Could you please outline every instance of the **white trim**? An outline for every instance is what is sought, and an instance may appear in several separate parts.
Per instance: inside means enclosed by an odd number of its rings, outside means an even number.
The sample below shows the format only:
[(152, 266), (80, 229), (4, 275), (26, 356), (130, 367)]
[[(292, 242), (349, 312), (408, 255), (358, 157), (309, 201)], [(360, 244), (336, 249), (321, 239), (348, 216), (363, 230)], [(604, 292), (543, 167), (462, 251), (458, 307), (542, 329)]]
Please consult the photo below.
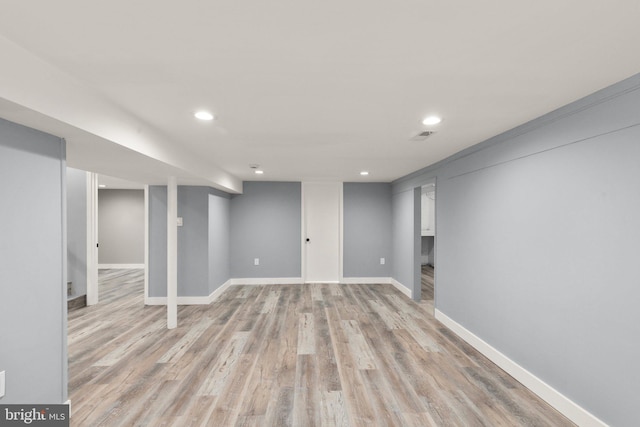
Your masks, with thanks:
[(409, 298), (413, 298), (413, 294), (412, 290), (401, 283), (395, 279), (391, 278), (390, 284), (394, 286), (398, 290)]
[(68, 406), (69, 408), (69, 417), (71, 417), (72, 408), (71, 407), (71, 401), (69, 398), (67, 401), (62, 404), (64, 404)]
[(143, 269), (145, 266), (145, 264), (98, 264), (98, 269)]
[(149, 229), (149, 185), (144, 185), (144, 297), (145, 305), (149, 295)]
[(338, 250), (339, 252), (338, 259), (339, 257), (339, 269), (338, 276), (340, 282), (343, 278), (344, 272), (344, 264), (343, 260), (344, 256), (344, 229), (343, 225), (344, 221), (344, 183), (339, 181), (339, 246)]
[(87, 254), (86, 266), (87, 272), (87, 306), (96, 305), (99, 301), (98, 276), (98, 181), (98, 177), (96, 173), (90, 172), (86, 172), (86, 211), (87, 233), (86, 237), (87, 247), (86, 246)]
[(167, 297), (167, 329), (173, 329), (177, 327), (177, 314), (178, 264), (177, 260), (178, 254), (178, 239), (177, 228), (178, 206), (177, 195), (178, 191), (177, 184), (177, 178), (174, 176), (169, 176), (167, 181), (167, 287), (166, 291)]
[[(208, 296), (177, 296), (177, 305), (206, 305), (210, 304), (219, 298), (226, 289), (232, 284), (231, 279), (228, 280), (221, 286), (215, 290)], [(147, 297), (145, 300), (145, 305), (167, 305), (167, 297)]]
[(343, 284), (392, 284), (392, 278), (388, 277), (343, 277), (340, 283)]
[(306, 232), (305, 209), (305, 201), (304, 182), (301, 182), (301, 244), (301, 278), (306, 278), (306, 247), (307, 249), (306, 240)]
[(287, 284), (303, 284), (304, 282), (301, 277), (288, 277), (286, 278), (236, 278), (230, 279), (231, 285), (264, 285)]
[(607, 425), (602, 421), (521, 366), (506, 356), (486, 342), (435, 308), (435, 318), (451, 330), (457, 335), (517, 380), (534, 393), (544, 400), (569, 419), (581, 427), (602, 427)]

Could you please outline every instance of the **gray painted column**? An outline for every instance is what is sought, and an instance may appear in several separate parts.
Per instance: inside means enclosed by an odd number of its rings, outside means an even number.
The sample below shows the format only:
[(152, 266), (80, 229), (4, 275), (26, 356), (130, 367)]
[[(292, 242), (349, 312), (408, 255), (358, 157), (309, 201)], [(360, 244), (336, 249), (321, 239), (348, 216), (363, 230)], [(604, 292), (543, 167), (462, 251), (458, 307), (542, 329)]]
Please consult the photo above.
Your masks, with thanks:
[(177, 181), (176, 177), (169, 177), (167, 189), (167, 329), (173, 329), (177, 327)]

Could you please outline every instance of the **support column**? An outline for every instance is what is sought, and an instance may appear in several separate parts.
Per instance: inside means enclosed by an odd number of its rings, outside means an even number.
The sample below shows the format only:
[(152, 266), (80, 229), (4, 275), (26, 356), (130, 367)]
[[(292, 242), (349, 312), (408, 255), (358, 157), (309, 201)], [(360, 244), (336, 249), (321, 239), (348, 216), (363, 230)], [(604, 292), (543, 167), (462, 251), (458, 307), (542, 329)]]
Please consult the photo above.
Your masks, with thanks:
[(176, 177), (169, 177), (167, 189), (167, 329), (173, 329), (177, 327), (177, 181)]
[(87, 259), (86, 263), (87, 273), (87, 306), (98, 304), (99, 299), (98, 286), (98, 174), (91, 172), (86, 172), (86, 187), (87, 211), (86, 215), (87, 231)]

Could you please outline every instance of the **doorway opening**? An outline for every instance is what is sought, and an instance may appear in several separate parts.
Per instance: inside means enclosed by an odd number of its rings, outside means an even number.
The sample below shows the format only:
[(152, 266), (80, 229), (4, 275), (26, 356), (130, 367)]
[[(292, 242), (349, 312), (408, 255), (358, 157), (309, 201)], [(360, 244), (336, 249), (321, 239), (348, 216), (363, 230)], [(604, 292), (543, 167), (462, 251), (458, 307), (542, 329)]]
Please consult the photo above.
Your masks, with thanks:
[(421, 217), (420, 238), (421, 242), (420, 246), (421, 250), (420, 254), (421, 302), (429, 306), (432, 313), (434, 309), (435, 291), (435, 237), (436, 239), (435, 215), (436, 181), (423, 185), (421, 189), (420, 207)]

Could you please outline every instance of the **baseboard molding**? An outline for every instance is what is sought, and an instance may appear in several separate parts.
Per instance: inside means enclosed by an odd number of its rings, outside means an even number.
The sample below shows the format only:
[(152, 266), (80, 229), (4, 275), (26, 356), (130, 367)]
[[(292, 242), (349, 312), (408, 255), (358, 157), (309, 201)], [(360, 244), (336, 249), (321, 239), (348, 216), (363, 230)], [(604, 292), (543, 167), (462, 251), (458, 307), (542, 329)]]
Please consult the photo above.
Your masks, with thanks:
[(145, 264), (99, 264), (97, 269), (141, 269), (145, 268)]
[(413, 294), (412, 290), (407, 287), (395, 279), (391, 278), (390, 279), (390, 284), (392, 285), (402, 293), (406, 295), (409, 298), (413, 298)]
[(537, 377), (490, 345), (467, 329), (435, 308), (435, 318), (461, 338), (497, 365), (530, 390), (548, 403), (573, 422), (582, 427), (607, 427), (605, 423)]
[(392, 278), (388, 277), (343, 277), (340, 281), (341, 284), (392, 284)]
[[(231, 284), (231, 279), (215, 290), (208, 296), (177, 296), (177, 305), (206, 305), (210, 304), (218, 298)], [(145, 305), (167, 305), (167, 297), (145, 297)]]
[(264, 285), (287, 284), (301, 284), (305, 282), (299, 277), (289, 277), (287, 278), (237, 278), (231, 279), (231, 285)]
[(88, 306), (87, 305), (87, 296), (85, 295), (79, 295), (81, 296), (76, 296), (71, 298), (67, 300), (67, 311), (70, 312), (77, 309)]

